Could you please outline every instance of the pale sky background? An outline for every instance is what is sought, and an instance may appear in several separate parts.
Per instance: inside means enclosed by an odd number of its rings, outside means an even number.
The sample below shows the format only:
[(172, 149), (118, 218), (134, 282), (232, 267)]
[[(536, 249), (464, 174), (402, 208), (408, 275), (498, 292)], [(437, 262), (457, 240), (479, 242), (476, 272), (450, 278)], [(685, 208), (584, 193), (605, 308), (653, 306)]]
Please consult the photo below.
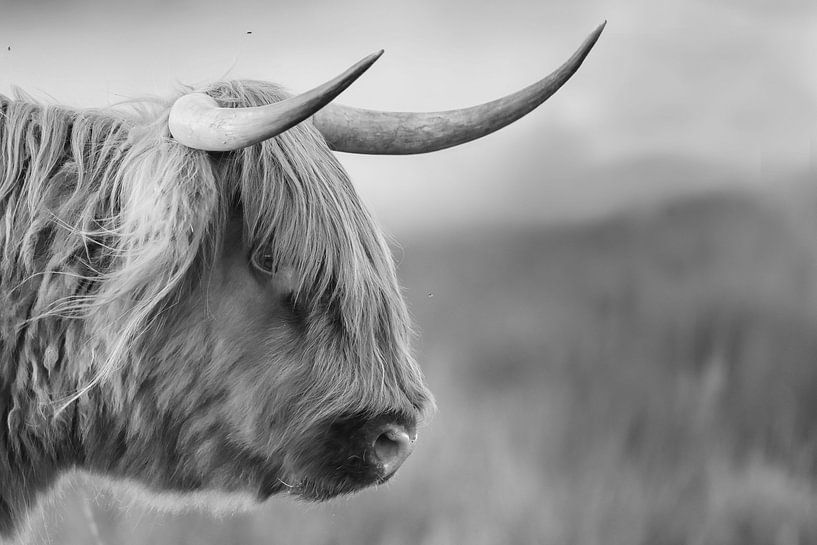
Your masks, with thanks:
[(224, 77), (275, 80), (293, 90), (306, 90), (330, 78), (367, 54), (383, 47), (387, 51), (378, 63), (337, 100), (360, 107), (400, 110), (437, 110), (473, 105), (510, 93), (546, 75), (565, 60), (597, 24), (606, 19), (608, 27), (577, 75), (555, 96), (523, 120), (477, 142), (424, 156), (382, 157), (343, 155), (341, 159), (376, 216), (395, 234), (467, 227), (474, 222), (501, 224), (551, 222), (597, 216), (647, 198), (722, 185), (784, 186), (793, 178), (817, 177), (817, 7), (815, 0), (507, 0), (492, 2), (428, 0), (405, 2), (355, 0), (342, 2), (233, 0), (119, 2), (0, 0), (0, 92), (8, 94), (15, 85), (42, 99), (74, 106), (104, 106), (126, 98), (168, 93), (179, 83), (203, 83)]

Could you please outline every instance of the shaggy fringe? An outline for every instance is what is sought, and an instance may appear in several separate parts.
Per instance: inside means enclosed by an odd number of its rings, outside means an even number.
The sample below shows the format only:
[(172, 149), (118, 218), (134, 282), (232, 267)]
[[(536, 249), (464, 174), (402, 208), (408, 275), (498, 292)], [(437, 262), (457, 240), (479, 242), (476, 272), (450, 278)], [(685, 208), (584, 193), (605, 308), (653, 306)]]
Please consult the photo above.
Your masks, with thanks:
[[(383, 237), (357, 196), (347, 176), (315, 128), (307, 121), (266, 142), (233, 153), (211, 154), (186, 148), (169, 137), (166, 120), (172, 99), (134, 102), (119, 110), (75, 110), (35, 103), (22, 95), (13, 100), (0, 96), (0, 247), (0, 293), (25, 310), (25, 321), (15, 324), (17, 338), (33, 340), (41, 327), (66, 331), (65, 320), (83, 320), (95, 335), (84, 349), (88, 360), (72, 361), (70, 372), (81, 387), (56, 399), (39, 400), (56, 406), (56, 415), (96, 385), (106, 381), (137, 352), (151, 328), (160, 327), (162, 313), (188, 293), (201, 273), (214, 262), (230, 213), (239, 208), (243, 214), (247, 239), (254, 250), (270, 252), (277, 267), (292, 267), (298, 274), (297, 300), (315, 313), (330, 312), (342, 324), (342, 343), (317, 325), (307, 339), (313, 362), (311, 395), (303, 403), (313, 409), (303, 419), (316, 420), (343, 411), (373, 412), (391, 406), (408, 379), (410, 391), (423, 391), (421, 374), (409, 354), (409, 319), (395, 279), (394, 265)], [(288, 97), (279, 87), (263, 82), (217, 82), (205, 91), (226, 107), (256, 106)], [(31, 356), (31, 381), (44, 380), (55, 361), (37, 362)], [(421, 399), (415, 408), (421, 409), (432, 400)]]

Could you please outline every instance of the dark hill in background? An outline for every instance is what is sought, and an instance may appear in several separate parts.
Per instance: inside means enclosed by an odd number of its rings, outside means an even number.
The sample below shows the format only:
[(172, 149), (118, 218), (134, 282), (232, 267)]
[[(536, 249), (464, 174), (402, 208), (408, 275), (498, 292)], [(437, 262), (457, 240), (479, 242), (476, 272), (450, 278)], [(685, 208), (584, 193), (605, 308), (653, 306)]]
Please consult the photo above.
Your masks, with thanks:
[[(445, 388), (437, 388), (442, 409), (434, 427), (441, 441), (466, 441), (465, 437), (451, 438), (451, 430), (464, 426), (507, 449), (507, 457), (478, 473), (493, 477), (514, 466), (509, 482), (523, 482), (538, 474), (541, 496), (531, 492), (530, 505), (557, 507), (555, 542), (582, 543), (773, 543), (788, 531), (808, 542), (817, 539), (812, 484), (817, 473), (817, 253), (817, 216), (807, 201), (796, 206), (750, 194), (718, 193), (680, 200), (630, 215), (620, 215), (592, 225), (502, 234), (485, 233), (406, 246), (402, 269), (421, 330), (421, 354), (433, 380), (441, 373), (457, 392), (457, 416), (450, 419), (445, 409), (452, 403)], [(505, 487), (497, 481), (482, 497), (493, 497)], [(522, 461), (528, 456), (541, 462), (528, 468)]]

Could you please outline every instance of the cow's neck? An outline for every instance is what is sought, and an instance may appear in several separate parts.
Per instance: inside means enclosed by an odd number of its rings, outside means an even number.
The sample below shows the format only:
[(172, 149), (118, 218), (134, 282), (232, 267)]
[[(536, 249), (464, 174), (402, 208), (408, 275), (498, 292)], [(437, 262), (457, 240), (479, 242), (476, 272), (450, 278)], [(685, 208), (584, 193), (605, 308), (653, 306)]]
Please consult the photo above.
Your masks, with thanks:
[(29, 399), (17, 388), (15, 383), (4, 383), (0, 378), (0, 450), (4, 455), (0, 457), (0, 543), (13, 538), (41, 495), (45, 494), (55, 483), (61, 471), (75, 465), (79, 455), (74, 436), (77, 414), (73, 408), (69, 408), (57, 419), (47, 416), (35, 400)]

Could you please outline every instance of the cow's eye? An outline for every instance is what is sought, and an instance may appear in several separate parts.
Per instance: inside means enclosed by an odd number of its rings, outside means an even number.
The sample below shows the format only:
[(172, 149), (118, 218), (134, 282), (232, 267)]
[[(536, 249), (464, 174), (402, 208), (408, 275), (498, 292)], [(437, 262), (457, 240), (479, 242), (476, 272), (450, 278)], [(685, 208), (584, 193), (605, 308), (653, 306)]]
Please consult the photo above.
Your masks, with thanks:
[(297, 278), (293, 267), (277, 263), (271, 251), (267, 249), (260, 249), (253, 253), (251, 259), (254, 267), (267, 276), (267, 281), (270, 287), (282, 295), (289, 295), (293, 293), (297, 286)]
[(267, 274), (273, 274), (276, 272), (274, 260), (272, 253), (268, 250), (262, 249), (255, 252), (252, 257), (252, 261), (255, 267)]

